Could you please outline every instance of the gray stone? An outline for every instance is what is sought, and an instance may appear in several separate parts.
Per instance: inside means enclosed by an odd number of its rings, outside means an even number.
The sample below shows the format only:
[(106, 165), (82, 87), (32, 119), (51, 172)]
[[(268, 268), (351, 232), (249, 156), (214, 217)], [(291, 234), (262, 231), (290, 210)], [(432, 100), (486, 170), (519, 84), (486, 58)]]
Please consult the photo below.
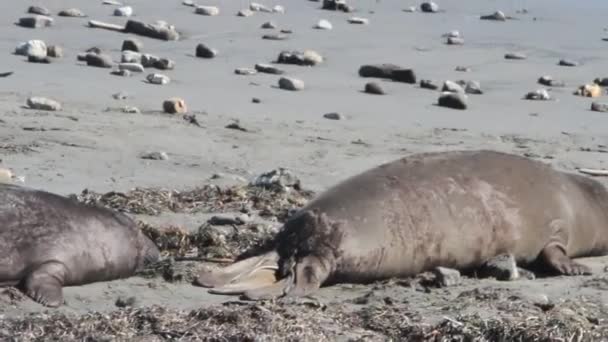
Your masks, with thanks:
[(218, 7), (212, 6), (197, 6), (194, 13), (207, 16), (215, 16), (219, 15), (220, 11)]
[(322, 5), (322, 9), (326, 10), (330, 10), (347, 12), (351, 12), (352, 8), (348, 6), (345, 0), (323, 0)]
[(218, 53), (218, 51), (214, 49), (207, 47), (204, 43), (203, 45), (202, 43), (197, 45), (196, 50), (196, 57), (203, 58), (207, 58), (207, 59), (216, 57)]
[(142, 112), (139, 109), (139, 108), (132, 106), (125, 106), (121, 108), (122, 112), (128, 114), (138, 114)]
[(48, 55), (48, 49), (45, 42), (41, 40), (31, 40), (26, 42), (21, 43), (17, 46), (15, 50), (15, 54), (19, 55), (28, 56), (32, 55), (39, 56), (43, 57)]
[(314, 28), (322, 30), (332, 30), (333, 28), (333, 26), (328, 20), (322, 19), (317, 22), (317, 23), (314, 27)]
[(377, 95), (384, 95), (385, 93), (384, 91), (378, 83), (374, 82), (369, 82), (365, 84), (365, 88), (364, 89), (365, 93)]
[(28, 57), (28, 62), (34, 63), (45, 64), (49, 64), (51, 63), (51, 59), (50, 58), (46, 56), (30, 55)]
[(289, 36), (284, 34), (278, 33), (274, 33), (272, 34), (266, 34), (262, 36), (262, 39), (267, 40), (274, 40), (278, 41), (281, 40), (285, 40), (289, 38)]
[(558, 64), (558, 65), (563, 66), (574, 67), (579, 65), (579, 62), (573, 60), (565, 59), (561, 59)]
[(58, 16), (67, 17), (86, 17), (86, 15), (80, 10), (76, 8), (71, 8), (60, 11), (58, 14)]
[(240, 10), (237, 14), (237, 16), (244, 17), (249, 17), (253, 15), (255, 13), (249, 9), (242, 9), (244, 10)]
[(114, 16), (125, 17), (129, 17), (133, 15), (133, 8), (130, 6), (123, 6), (125, 7), (116, 8), (114, 11)]
[(523, 60), (527, 59), (527, 55), (523, 53), (517, 52), (513, 52), (505, 54), (504, 58), (506, 59), (513, 60)]
[(459, 284), (461, 280), (461, 276), (458, 270), (442, 267), (436, 267), (433, 271), (434, 276), (435, 274), (437, 285), (440, 287), (447, 287), (454, 286)]
[(442, 89), (443, 92), (455, 92), (464, 93), (464, 88), (459, 84), (455, 82), (448, 80), (444, 82)]
[(551, 97), (546, 89), (538, 89), (538, 90), (530, 92), (525, 95), (525, 99), (530, 100), (542, 100), (546, 101), (551, 99)]
[(163, 22), (158, 22), (151, 24), (147, 24), (139, 21), (133, 20), (128, 20), (123, 31), (127, 33), (132, 33), (152, 38), (170, 41), (179, 40), (180, 35), (177, 31), (173, 26)]
[(119, 70), (127, 70), (131, 72), (140, 72), (140, 73), (145, 71), (144, 67), (141, 64), (137, 63), (120, 63), (118, 66)]
[(470, 72), (471, 70), (471, 68), (464, 66), (457, 66), (455, 69), (455, 71), (462, 72)]
[(429, 2), (423, 2), (420, 6), (421, 13), (422, 12), (427, 13), (435, 13), (439, 11), (439, 6), (435, 3), (431, 1)]
[(33, 14), (41, 15), (46, 16), (50, 16), (51, 14), (51, 13), (47, 8), (40, 6), (30, 6), (27, 11), (28, 13)]
[(284, 51), (280, 53), (278, 57), (276, 62), (282, 64), (291, 64), (305, 66), (313, 66), (319, 64), (323, 62), (323, 57), (315, 51), (311, 50), (307, 50), (303, 52), (293, 51)]
[(438, 100), (438, 106), (445, 107), (455, 109), (463, 110), (468, 107), (466, 95), (462, 92), (442, 92)]
[(261, 174), (253, 179), (251, 185), (259, 187), (270, 188), (276, 187), (285, 188), (290, 188), (301, 189), (301, 182), (299, 178), (295, 176), (291, 170), (284, 168), (278, 168)]
[(421, 80), (420, 83), (420, 87), (426, 89), (434, 90), (438, 90), (440, 86), (434, 81), (432, 80)]
[(40, 97), (31, 97), (27, 99), (27, 106), (31, 109), (51, 111), (60, 111), (62, 108), (61, 104), (57, 101), (48, 98)]
[(237, 217), (229, 215), (214, 215), (206, 222), (212, 225), (241, 225), (245, 223), (242, 220)]
[(165, 58), (159, 58), (159, 59), (153, 62), (152, 67), (153, 67), (160, 70), (173, 70), (175, 67), (175, 62), (172, 60)]
[(146, 79), (149, 83), (159, 85), (165, 85), (169, 83), (170, 83), (170, 79), (168, 76), (161, 74), (156, 73), (152, 73), (147, 76)]
[(110, 73), (113, 75), (125, 77), (129, 77), (133, 74), (129, 71), (127, 70), (115, 70)]
[(459, 37), (448, 37), (447, 40), (447, 44), (450, 45), (464, 45), (464, 39)]
[(333, 113), (327, 113), (323, 115), (324, 118), (332, 120), (341, 120), (344, 118), (342, 114), (335, 112), (331, 112)]
[(402, 82), (412, 84), (416, 84), (417, 80), (415, 73), (412, 69), (408, 69), (400, 68), (392, 71), (390, 79), (397, 82)]
[(592, 102), (591, 106), (591, 110), (593, 111), (600, 112), (604, 112), (604, 113), (608, 112), (608, 104), (604, 103), (594, 102)]
[(596, 78), (593, 82), (601, 86), (607, 87), (608, 85), (608, 78)]
[(543, 76), (542, 76), (538, 79), (538, 83), (546, 86), (553, 87), (565, 87), (565, 82), (558, 80), (553, 79), (551, 76), (547, 75)]
[(517, 265), (514, 256), (511, 254), (501, 254), (489, 260), (485, 263), (477, 270), (477, 274), (481, 277), (492, 277), (503, 281), (519, 279), (519, 275)]
[(56, 45), (49, 45), (47, 49), (47, 56), (55, 58), (59, 58), (63, 57), (63, 50), (60, 46)]
[(502, 11), (497, 11), (493, 13), (488, 15), (483, 15), (479, 18), (482, 20), (487, 20), (502, 21), (506, 21), (507, 17)]
[(235, 70), (235, 74), (240, 75), (253, 75), (257, 74), (258, 71), (254, 69), (248, 68), (238, 68), (236, 69)]
[(270, 21), (263, 23), (261, 26), (262, 29), (276, 29), (277, 27), (276, 23), (272, 22), (273, 21)]
[(142, 54), (133, 51), (127, 50), (126, 50), (122, 52), (121, 57), (121, 62), (124, 63), (141, 63), (143, 66), (142, 58)]
[(124, 40), (122, 46), (121, 51), (125, 51), (142, 52), (144, 46), (142, 42), (138, 39), (134, 38), (131, 38)]
[(32, 28), (40, 28), (49, 27), (53, 25), (54, 21), (54, 19), (50, 17), (41, 15), (33, 15), (35, 16), (24, 17), (19, 19), (18, 24), (19, 25), (23, 27)]
[(153, 160), (168, 160), (169, 158), (166, 152), (158, 151), (154, 151), (152, 152), (146, 152), (140, 155), (141, 160), (142, 159)]
[(350, 17), (352, 18), (348, 18), (347, 21), (352, 24), (366, 25), (369, 24), (369, 19), (361, 17)]
[(283, 70), (269, 64), (256, 64), (254, 69), (261, 73), (264, 73), (277, 75), (281, 75), (285, 73)]
[(470, 94), (476, 94), (478, 95), (483, 94), (480, 83), (479, 81), (468, 81), (464, 83), (464, 89), (465, 93)]
[(112, 60), (111, 56), (103, 54), (89, 53), (85, 54), (85, 59), (88, 66), (98, 67), (105, 68), (111, 68), (114, 64)]
[(279, 88), (286, 90), (293, 91), (299, 91), (304, 89), (305, 85), (303, 81), (295, 78), (283, 77), (281, 77), (278, 82)]

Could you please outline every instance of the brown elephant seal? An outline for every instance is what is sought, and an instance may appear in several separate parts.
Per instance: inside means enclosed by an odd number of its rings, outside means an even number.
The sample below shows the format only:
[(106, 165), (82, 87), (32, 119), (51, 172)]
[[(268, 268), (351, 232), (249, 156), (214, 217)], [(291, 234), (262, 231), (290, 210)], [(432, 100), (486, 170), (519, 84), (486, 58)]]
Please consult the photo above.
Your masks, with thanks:
[(122, 214), (103, 208), (84, 205), (74, 200), (47, 192), (6, 184), (0, 184), (0, 286), (20, 286), (33, 300), (50, 307), (57, 307), (63, 303), (62, 287), (130, 277), (145, 264), (156, 261), (159, 256), (159, 251), (155, 244), (140, 231), (133, 220)]
[(417, 154), (382, 165), (350, 178), (327, 190), (288, 220), (276, 238), (272, 249), (222, 268), (205, 267), (194, 283), (210, 288), (210, 293), (243, 294), (245, 298), (256, 299), (310, 294), (323, 285), (341, 282), (362, 283), (393, 277), (411, 276), (441, 266), (464, 270), (478, 267), (499, 254), (512, 254), (519, 266), (539, 264), (546, 270), (565, 275), (590, 274), (589, 268), (575, 262), (570, 258), (608, 254), (608, 191), (599, 183), (583, 176), (560, 172), (543, 163), (515, 155), (491, 151), (454, 151), (450, 152)]

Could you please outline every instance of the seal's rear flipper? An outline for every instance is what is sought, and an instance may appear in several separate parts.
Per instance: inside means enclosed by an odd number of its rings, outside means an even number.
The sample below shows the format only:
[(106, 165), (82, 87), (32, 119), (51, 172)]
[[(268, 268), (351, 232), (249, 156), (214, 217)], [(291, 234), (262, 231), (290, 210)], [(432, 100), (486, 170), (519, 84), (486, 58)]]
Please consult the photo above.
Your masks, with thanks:
[(223, 286), (211, 288), (208, 293), (217, 294), (228, 294), (232, 295), (237, 294), (242, 294), (248, 291), (250, 291), (271, 286), (277, 282), (276, 271), (277, 273), (278, 268), (272, 267), (262, 267), (255, 269), (248, 274), (237, 279)]
[(587, 266), (575, 262), (567, 256), (564, 245), (556, 243), (551, 243), (544, 248), (541, 253), (542, 261), (547, 265), (560, 274), (565, 275), (591, 275), (592, 273), (591, 269)]
[(207, 268), (203, 269), (195, 280), (194, 283), (199, 286), (211, 288), (219, 287), (233, 283), (238, 280), (253, 273), (257, 270), (268, 268), (278, 269), (278, 254), (275, 252), (270, 252), (265, 254), (245, 259), (228, 266), (220, 268), (219, 267)]
[(62, 287), (66, 271), (65, 266), (58, 262), (47, 262), (36, 268), (25, 278), (24, 285), (24, 289), (28, 296), (40, 304), (50, 307), (57, 307), (63, 304), (64, 300), (62, 292)]
[(284, 278), (278, 281), (276, 281), (270, 285), (263, 287), (248, 290), (243, 293), (243, 298), (250, 300), (265, 300), (277, 298), (282, 297), (285, 293), (290, 285), (292, 281), (291, 277), (287, 278)]

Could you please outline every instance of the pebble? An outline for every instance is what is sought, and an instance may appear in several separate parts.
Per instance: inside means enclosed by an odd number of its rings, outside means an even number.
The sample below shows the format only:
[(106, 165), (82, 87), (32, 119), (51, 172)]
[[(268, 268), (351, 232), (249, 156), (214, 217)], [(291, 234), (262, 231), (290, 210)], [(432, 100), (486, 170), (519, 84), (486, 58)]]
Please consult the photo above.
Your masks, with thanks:
[(45, 64), (49, 64), (51, 63), (51, 59), (49, 57), (45, 56), (33, 55), (29, 55), (28, 58), (28, 62), (35, 63)]
[(197, 14), (209, 16), (215, 16), (219, 15), (220, 11), (218, 7), (214, 6), (197, 6), (195, 9), (195, 13)]
[(263, 23), (261, 26), (262, 29), (276, 29), (277, 27), (276, 23), (272, 22), (273, 21), (270, 21)]
[(462, 92), (442, 92), (440, 96), (438, 101), (438, 105), (444, 107), (463, 110), (467, 108), (467, 99), (466, 95)]
[(249, 17), (253, 15), (255, 13), (249, 9), (242, 9), (244, 10), (240, 10), (237, 14), (237, 16), (244, 17)]
[(170, 79), (168, 76), (161, 74), (157, 73), (153, 73), (148, 75), (147, 74), (146, 80), (150, 83), (152, 84), (163, 85), (170, 83)]
[(175, 62), (172, 60), (165, 58), (159, 58), (153, 62), (152, 66), (157, 69), (162, 70), (171, 70), (175, 68)]
[(352, 8), (348, 6), (345, 0), (323, 0), (322, 7), (322, 9), (326, 10), (330, 10), (347, 12), (351, 12)]
[(335, 112), (331, 112), (333, 113), (327, 113), (323, 115), (324, 118), (332, 120), (341, 120), (344, 118), (342, 114)]
[(348, 18), (347, 21), (352, 24), (361, 24), (365, 25), (369, 24), (369, 19), (361, 17), (350, 17), (352, 18)]
[(121, 62), (124, 63), (139, 63), (143, 64), (142, 61), (142, 56), (140, 53), (129, 50), (124, 50), (121, 55)]
[(28, 56), (32, 55), (41, 56), (47, 56), (48, 50), (45, 42), (41, 40), (29, 40), (29, 41), (21, 43), (15, 48), (15, 54), (18, 55)]
[(545, 75), (546, 76), (542, 76), (538, 79), (538, 83), (546, 86), (553, 87), (565, 87), (565, 82), (557, 80), (554, 80), (551, 76)]
[(130, 6), (123, 6), (125, 7), (120, 7), (115, 9), (113, 14), (115, 15), (113, 16), (125, 17), (129, 17), (133, 15), (133, 8)]
[(405, 12), (412, 13), (416, 12), (416, 8), (415, 6), (412, 6), (408, 7), (402, 10)]
[(121, 51), (127, 51), (140, 52), (142, 51), (144, 47), (143, 42), (142, 42), (138, 39), (134, 38), (130, 38), (123, 41), (121, 49)]
[(459, 84), (453, 81), (449, 80), (448, 80), (446, 81), (445, 81), (442, 88), (442, 92), (465, 93), (464, 92), (464, 88)]
[(258, 71), (254, 69), (248, 68), (238, 68), (236, 69), (235, 70), (235, 74), (240, 75), (253, 75), (257, 74)]
[(112, 97), (116, 100), (124, 100), (128, 98), (129, 97), (126, 93), (122, 92), (117, 92), (119, 93), (112, 94)]
[(305, 85), (303, 81), (295, 78), (283, 77), (281, 77), (278, 82), (279, 88), (281, 89), (293, 91), (299, 91), (304, 89)]
[(128, 114), (138, 114), (142, 112), (139, 109), (139, 108), (132, 106), (125, 106), (121, 108), (122, 112)]
[(393, 70), (392, 75), (391, 73), (391, 78), (393, 81), (407, 83), (411, 84), (415, 84), (417, 82), (417, 78), (413, 69), (405, 69), (401, 68), (399, 69)]
[(163, 110), (165, 113), (174, 114), (183, 114), (187, 112), (187, 108), (186, 104), (184, 100), (180, 98), (171, 98), (169, 99), (164, 101), (163, 104)]
[(32, 28), (40, 28), (49, 27), (53, 25), (54, 21), (54, 19), (50, 17), (41, 15), (35, 15), (33, 16), (20, 18), (18, 22), (18, 25), (23, 27)]
[(420, 6), (420, 10), (425, 13), (435, 13), (439, 11), (439, 6), (435, 3), (431, 1), (432, 2), (423, 2)]
[(365, 93), (377, 95), (383, 95), (386, 93), (385, 92), (379, 84), (375, 82), (369, 82), (365, 84), (364, 91)]
[(119, 2), (114, 0), (104, 0), (102, 3), (102, 4), (107, 5), (121, 6), (123, 4)]
[(182, 4), (186, 6), (193, 7), (195, 6), (195, 4), (193, 0), (183, 0), (182, 3)]
[(525, 99), (532, 100), (549, 100), (552, 98), (551, 97), (546, 89), (538, 89), (538, 90), (530, 92), (525, 95)]
[(180, 35), (177, 31), (174, 26), (162, 21), (158, 21), (152, 24), (148, 24), (138, 21), (130, 19), (127, 22), (123, 31), (127, 33), (132, 33), (152, 38), (164, 40), (168, 41), (172, 41), (179, 40)]
[(288, 35), (283, 34), (279, 33), (280, 34), (267, 34), (262, 36), (262, 39), (269, 40), (284, 40), (288, 39)]
[(463, 82), (464, 84), (464, 89), (465, 93), (470, 94), (474, 94), (479, 95), (483, 94), (480, 83), (479, 81), (466, 81), (468, 82)]
[(320, 54), (315, 51), (311, 50), (307, 50), (303, 52), (293, 51), (294, 52), (286, 51), (282, 51), (279, 55), (276, 62), (283, 64), (291, 64), (308, 66), (312, 66), (317, 65), (323, 62), (323, 58)]
[(132, 296), (128, 297), (120, 297), (116, 300), (115, 305), (120, 308), (131, 307), (135, 306), (137, 303), (137, 299), (135, 296)]
[(254, 98), (256, 97), (252, 98), (252, 103), (256, 103), (257, 104), (261, 103), (261, 100), (258, 98)]
[(455, 71), (462, 72), (470, 72), (471, 70), (471, 68), (464, 66), (457, 66), (455, 69)]
[(13, 174), (10, 170), (2, 168), (0, 168), (0, 183), (2, 183), (7, 184), (12, 183), (13, 175)]
[(558, 65), (563, 66), (574, 67), (579, 65), (579, 62), (573, 60), (565, 59), (561, 59), (558, 64)]
[(314, 27), (314, 28), (322, 30), (331, 30), (333, 29), (333, 25), (328, 20), (322, 19), (317, 22), (317, 23)]
[(284, 14), (285, 12), (285, 8), (283, 6), (279, 5), (275, 5), (272, 9), (272, 12), (275, 13)]
[(207, 222), (208, 224), (221, 226), (226, 225), (241, 225), (245, 222), (242, 222), (239, 218), (229, 215), (215, 215), (210, 218)]
[(261, 4), (253, 2), (251, 2), (249, 8), (251, 11), (258, 12), (272, 12), (272, 10), (265, 6)]
[(218, 53), (218, 51), (214, 49), (210, 48), (205, 45), (201, 43), (197, 45), (196, 50), (196, 57), (203, 58), (214, 58)]
[(600, 97), (602, 94), (602, 89), (598, 84), (592, 83), (594, 84), (586, 84), (579, 87), (573, 94), (581, 96), (586, 97)]
[(448, 32), (443, 35), (444, 37), (451, 38), (461, 38), (460, 32), (458, 30), (455, 30)]
[(608, 86), (608, 78), (596, 78), (594, 81), (594, 83), (599, 84), (601, 86)]
[(42, 97), (31, 97), (27, 99), (27, 106), (31, 109), (51, 111), (60, 111), (62, 108), (61, 104), (57, 101), (48, 98)]
[(70, 9), (63, 10), (58, 13), (58, 16), (67, 17), (86, 17), (86, 15), (80, 10), (76, 8), (68, 8)]
[(256, 64), (254, 69), (261, 73), (264, 73), (277, 75), (281, 75), (285, 73), (283, 70), (269, 64)]
[(119, 70), (127, 70), (131, 72), (144, 72), (145, 70), (143, 66), (139, 63), (120, 63), (118, 66)]
[(504, 58), (506, 59), (513, 60), (523, 60), (527, 59), (527, 55), (523, 53), (516, 52), (513, 52), (505, 54)]
[(464, 39), (459, 37), (448, 37), (447, 40), (447, 44), (450, 45), (464, 45)]
[(126, 70), (115, 70), (110, 73), (113, 75), (125, 77), (130, 77), (132, 75), (130, 71)]
[(56, 45), (49, 45), (47, 49), (47, 56), (55, 58), (59, 58), (63, 57), (63, 50), (60, 46)]
[(294, 188), (298, 189), (301, 188), (301, 182), (299, 178), (290, 170), (285, 168), (279, 168), (261, 174), (256, 177), (252, 180), (250, 184), (254, 186), (268, 188), (276, 187), (287, 188)]
[(406, 69), (399, 66), (393, 64), (385, 63), (386, 64), (364, 65), (359, 68), (359, 76), (364, 77), (385, 78), (400, 82), (411, 83), (416, 83), (416, 77), (415, 72), (411, 69)]
[(506, 21), (507, 17), (502, 11), (497, 11), (493, 13), (488, 15), (483, 15), (479, 18), (482, 20), (487, 20), (502, 21)]
[(88, 53), (85, 55), (85, 59), (88, 66), (98, 67), (105, 68), (111, 68), (114, 64), (111, 57), (109, 55), (92, 53)]
[(601, 112), (608, 112), (608, 104), (604, 103), (594, 102), (593, 101), (591, 105), (591, 109), (592, 111)]
[(454, 286), (460, 283), (461, 277), (460, 273), (458, 270), (442, 267), (437, 267), (432, 271), (436, 278), (437, 284), (440, 287), (447, 287)]
[(51, 13), (47, 8), (40, 6), (30, 6), (27, 11), (28, 13), (33, 14), (41, 15), (46, 16), (50, 16), (51, 14)]
[(169, 158), (166, 152), (158, 151), (154, 151), (152, 152), (146, 152), (140, 155), (141, 160), (142, 159), (151, 160), (168, 160)]
[(519, 278), (519, 274), (515, 259), (512, 254), (501, 254), (489, 260), (477, 270), (479, 276), (484, 277), (492, 277), (498, 280), (505, 281), (515, 280)]
[(437, 90), (439, 89), (439, 86), (435, 81), (431, 80), (421, 80), (420, 83), (420, 87), (424, 89)]

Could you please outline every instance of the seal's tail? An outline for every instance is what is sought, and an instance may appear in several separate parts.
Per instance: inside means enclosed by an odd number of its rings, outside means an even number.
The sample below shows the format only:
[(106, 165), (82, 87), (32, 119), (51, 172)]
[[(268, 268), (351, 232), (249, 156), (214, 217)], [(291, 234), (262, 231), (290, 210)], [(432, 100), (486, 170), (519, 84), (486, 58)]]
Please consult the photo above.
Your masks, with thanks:
[(195, 284), (205, 287), (210, 288), (209, 292), (216, 294), (227, 294), (236, 295), (243, 294), (246, 298), (253, 299), (258, 299), (278, 297), (282, 295), (290, 282), (286, 279), (280, 280), (277, 277), (279, 255), (275, 251), (249, 258), (237, 262), (229, 266), (221, 268), (216, 267), (203, 269), (195, 280)]

